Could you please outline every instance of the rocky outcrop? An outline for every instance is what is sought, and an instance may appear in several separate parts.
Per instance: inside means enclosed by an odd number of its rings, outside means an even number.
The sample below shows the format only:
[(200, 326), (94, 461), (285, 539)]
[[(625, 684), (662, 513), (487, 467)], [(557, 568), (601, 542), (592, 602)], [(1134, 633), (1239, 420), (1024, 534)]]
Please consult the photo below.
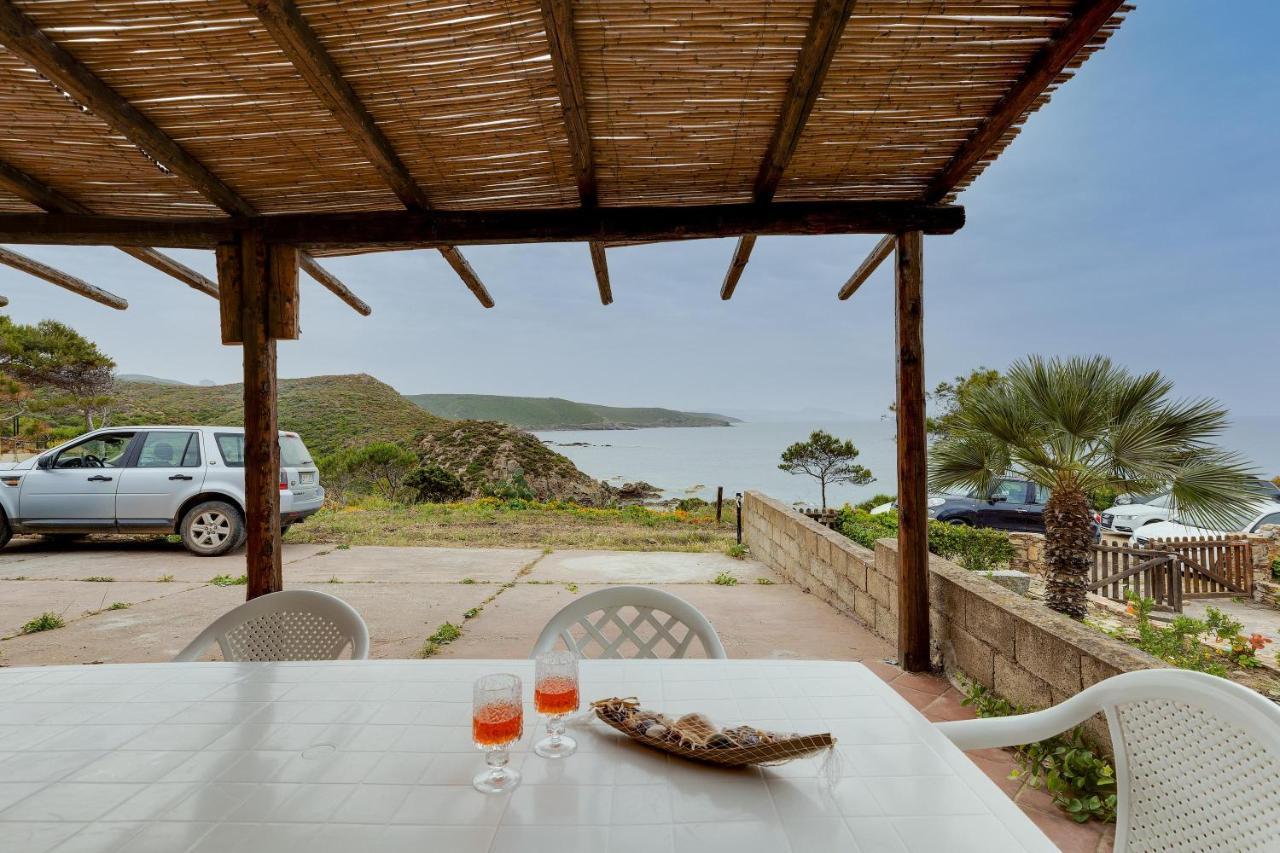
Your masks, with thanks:
[(644, 503), (662, 498), (662, 491), (655, 486), (644, 481), (638, 481), (623, 484), (615, 489), (615, 498), (618, 503), (633, 504)]
[(567, 458), (549, 449), (536, 437), (517, 428), (493, 421), (462, 420), (448, 422), (423, 434), (417, 445), (423, 463), (438, 465), (459, 478), (471, 496), (480, 496), (496, 485), (509, 484), (522, 477), (536, 500), (567, 500), (591, 506), (606, 505), (615, 502), (615, 489), (584, 474)]

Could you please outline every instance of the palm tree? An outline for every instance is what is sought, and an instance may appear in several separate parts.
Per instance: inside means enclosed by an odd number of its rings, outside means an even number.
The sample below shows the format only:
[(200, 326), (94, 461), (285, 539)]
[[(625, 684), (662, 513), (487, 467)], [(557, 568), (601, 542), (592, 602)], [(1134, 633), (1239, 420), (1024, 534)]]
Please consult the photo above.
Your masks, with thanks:
[(1173, 385), (1157, 371), (1135, 376), (1103, 356), (1048, 360), (1032, 355), (1014, 364), (1003, 381), (971, 391), (956, 412), (951, 433), (931, 447), (930, 485), (937, 490), (971, 487), (986, 495), (1001, 475), (1020, 475), (1052, 491), (1045, 508), (1048, 606), (1080, 620), (1087, 611), (1086, 581), (1091, 563), (1092, 515), (1088, 494), (1103, 488), (1145, 492), (1169, 488), (1181, 516), (1202, 527), (1230, 529), (1256, 492), (1253, 476), (1241, 459), (1210, 443), (1226, 426), (1226, 413), (1215, 400), (1174, 401), (1168, 398)]

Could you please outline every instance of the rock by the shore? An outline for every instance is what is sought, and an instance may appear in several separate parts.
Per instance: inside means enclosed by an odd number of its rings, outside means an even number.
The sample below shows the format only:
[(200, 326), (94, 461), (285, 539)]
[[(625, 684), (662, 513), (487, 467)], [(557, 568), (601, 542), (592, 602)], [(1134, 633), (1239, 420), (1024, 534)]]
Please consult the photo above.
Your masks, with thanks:
[(618, 503), (640, 503), (660, 499), (663, 494), (659, 488), (645, 481), (639, 481), (626, 483), (614, 489), (614, 497)]

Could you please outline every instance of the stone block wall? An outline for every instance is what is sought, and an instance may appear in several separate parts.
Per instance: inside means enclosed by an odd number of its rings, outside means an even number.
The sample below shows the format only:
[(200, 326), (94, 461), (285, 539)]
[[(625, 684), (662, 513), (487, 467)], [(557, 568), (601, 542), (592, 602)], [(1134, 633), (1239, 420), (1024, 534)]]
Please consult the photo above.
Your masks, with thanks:
[[(935, 664), (946, 672), (986, 686), (1012, 702), (1031, 709), (1056, 704), (1094, 683), (1121, 672), (1166, 666), (1162, 661), (1008, 590), (976, 572), (970, 572), (948, 561), (931, 555), (929, 588), (931, 627)], [(894, 644), (897, 640), (897, 542), (881, 539), (873, 552), (759, 492), (744, 494), (744, 538), (754, 556), (785, 577)], [(1095, 729), (1100, 740), (1105, 740), (1105, 730)]]
[(1028, 532), (1008, 532), (1008, 537), (1014, 549), (1014, 555), (1009, 562), (1011, 569), (1035, 575), (1042, 575), (1046, 574), (1045, 555), (1045, 538), (1043, 534)]

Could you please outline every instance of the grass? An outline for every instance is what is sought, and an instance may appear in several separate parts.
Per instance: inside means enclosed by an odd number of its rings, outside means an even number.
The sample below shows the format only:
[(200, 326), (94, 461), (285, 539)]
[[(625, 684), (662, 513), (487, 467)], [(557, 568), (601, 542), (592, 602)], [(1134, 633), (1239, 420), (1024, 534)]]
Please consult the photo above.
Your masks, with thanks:
[(735, 542), (724, 548), (724, 553), (728, 556), (737, 559), (744, 559), (748, 555), (749, 551), (746, 545), (742, 543)]
[(735, 542), (735, 524), (731, 516), (717, 525), (713, 507), (674, 512), (632, 506), (621, 508), (590, 508), (567, 502), (528, 502), (487, 499), (441, 504), (400, 505), (374, 499), (361, 500), (338, 508), (327, 508), (289, 531), (288, 542), (336, 544), (339, 549), (353, 545), (571, 548), (649, 551), (722, 552)]
[(247, 584), (247, 574), (236, 577), (224, 574), (220, 574), (210, 579), (209, 583), (218, 586), (228, 586), (243, 585)]
[(433, 656), (443, 647), (455, 641), (463, 634), (460, 627), (449, 622), (445, 622), (440, 625), (432, 635), (428, 637), (419, 653), (419, 657), (426, 658)]
[(157, 580), (157, 582), (165, 583), (169, 583), (174, 581), (174, 576), (171, 574), (167, 574), (160, 576)]
[(768, 578), (764, 577), (756, 577), (755, 583), (759, 585), (774, 585), (775, 582)]
[(116, 601), (105, 609), (110, 611), (127, 609), (131, 606), (128, 602)]
[(727, 571), (722, 571), (714, 578), (713, 583), (717, 585), (726, 586), (733, 586), (738, 584), (739, 582), (737, 578)]
[(81, 579), (82, 581), (87, 582), (109, 583), (115, 581), (114, 577), (106, 576), (89, 576)]
[(21, 630), (21, 634), (31, 634), (60, 628), (65, 626), (65, 621), (58, 615), (52, 612), (44, 612), (44, 613), (24, 624)]

